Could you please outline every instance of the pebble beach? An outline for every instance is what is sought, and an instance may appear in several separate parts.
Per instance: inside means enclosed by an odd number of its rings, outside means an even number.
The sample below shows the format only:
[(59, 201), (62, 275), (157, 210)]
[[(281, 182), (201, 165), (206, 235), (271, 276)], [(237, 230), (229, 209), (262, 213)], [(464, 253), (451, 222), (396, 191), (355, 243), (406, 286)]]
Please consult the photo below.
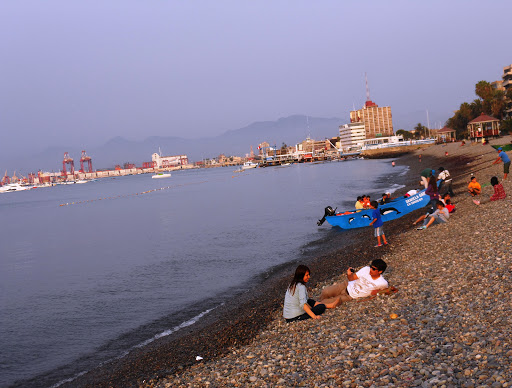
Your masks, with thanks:
[[(389, 263), (384, 277), (400, 291), (395, 294), (362, 301), (351, 301), (323, 314), (320, 320), (309, 320), (287, 324), (282, 317), (282, 305), (285, 291), (297, 262), (292, 262), (263, 282), (261, 287), (205, 317), (198, 325), (183, 330), (80, 377), (63, 386), (83, 387), (246, 387), (512, 387), (512, 327), (511, 323), (512, 229), (512, 176), (503, 185), (508, 195), (504, 201), (488, 202), (493, 190), (491, 185), (484, 186), (480, 206), (475, 205), (466, 190), (472, 172), (481, 184), (489, 183), (491, 176), (503, 177), (503, 164), (491, 165), (498, 153), (488, 145), (458, 143), (432, 146), (399, 158), (395, 163), (410, 166), (406, 179), (408, 184), (398, 196), (413, 188), (418, 188), (419, 172), (425, 168), (446, 167), (453, 177), (456, 209), (448, 223), (417, 231), (412, 222), (425, 212), (419, 210), (386, 224), (385, 232), (390, 246), (376, 248), (372, 230), (365, 228), (333, 235), (333, 239), (350, 239), (350, 244), (326, 253), (306, 262), (312, 272), (308, 295), (318, 299), (323, 287), (344, 280), (347, 267), (361, 268), (377, 257)], [(492, 140), (490, 144), (508, 144), (512, 136)]]
[[(488, 146), (454, 143), (444, 146), (438, 145), (422, 151), (422, 166), (431, 161), (435, 169), (447, 152), (452, 156), (463, 155), (472, 159), (469, 164), (450, 167), (453, 176), (459, 175), (454, 182), (456, 211), (448, 223), (420, 231), (412, 226), (413, 217), (408, 217), (409, 229), (399, 234), (390, 233), (391, 245), (381, 257), (389, 264), (384, 276), (399, 292), (391, 296), (379, 296), (371, 300), (349, 302), (326, 312), (319, 321), (310, 320), (288, 324), (282, 319), (280, 307), (275, 309), (272, 322), (247, 345), (230, 349), (229, 354), (214, 360), (203, 359), (183, 371), (158, 380), (144, 382), (140, 387), (292, 387), (296, 386), (313, 387), (512, 387), (512, 331), (510, 279), (512, 275), (512, 209), (510, 176), (503, 184), (508, 195), (505, 200), (490, 202), (483, 200), (480, 206), (475, 205), (465, 191), (471, 171), (483, 185), (493, 176), (503, 177), (503, 164), (490, 166), (497, 154)], [(326, 281), (316, 283), (309, 293), (318, 297), (323, 287), (345, 278), (340, 271)], [(492, 185), (483, 188), (482, 199), (492, 196)], [(501, 138), (490, 143), (504, 144), (511, 139)], [(365, 261), (375, 258), (370, 254)], [(419, 157), (411, 154), (410, 159)]]

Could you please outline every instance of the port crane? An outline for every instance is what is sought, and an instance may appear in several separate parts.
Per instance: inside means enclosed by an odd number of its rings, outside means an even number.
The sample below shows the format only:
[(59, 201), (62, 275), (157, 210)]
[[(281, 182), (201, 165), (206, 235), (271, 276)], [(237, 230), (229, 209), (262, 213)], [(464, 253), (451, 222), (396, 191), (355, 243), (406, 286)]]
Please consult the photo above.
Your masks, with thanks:
[(93, 172), (92, 165), (92, 158), (87, 155), (85, 150), (82, 150), (81, 159), (80, 158), (80, 163), (81, 169), (80, 167), (80, 172), (83, 173), (85, 172), (84, 167), (84, 162), (88, 163), (87, 164), (87, 167), (88, 173), (92, 173)]
[(70, 173), (74, 178), (74, 172), (75, 174), (74, 167), (74, 162), (72, 158), (70, 157), (68, 152), (66, 152), (64, 153), (63, 164), (62, 174), (66, 179), (67, 177), (67, 172), (66, 165), (69, 165), (70, 169)]

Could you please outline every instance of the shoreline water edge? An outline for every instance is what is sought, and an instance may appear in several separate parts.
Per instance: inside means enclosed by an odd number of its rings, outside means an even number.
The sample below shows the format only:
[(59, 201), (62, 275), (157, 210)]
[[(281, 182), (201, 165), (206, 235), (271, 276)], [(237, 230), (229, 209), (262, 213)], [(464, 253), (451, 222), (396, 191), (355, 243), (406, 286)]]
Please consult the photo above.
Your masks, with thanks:
[[(348, 266), (361, 267), (373, 259), (400, 254), (395, 242), (411, 231), (410, 225), (421, 211), (417, 211), (386, 224), (386, 235), (390, 241), (390, 247), (374, 248), (373, 232), (367, 228), (342, 232), (334, 227), (324, 240), (311, 243), (321, 248), (314, 250), (316, 257), (301, 257), (279, 266), (262, 276), (261, 284), (238, 297), (227, 301), (195, 322), (165, 337), (156, 339), (150, 343), (134, 350), (124, 357), (110, 362), (59, 386), (63, 387), (172, 386), (235, 386), (255, 383), (286, 386), (299, 384), (298, 380), (272, 379), (272, 375), (258, 376), (241, 375), (236, 378), (212, 378), (213, 371), (205, 377), (199, 369), (207, 367), (208, 363), (217, 362), (224, 357), (232, 357), (243, 349), (254, 346), (260, 336), (270, 327), (277, 327), (285, 331), (287, 326), (281, 327), (281, 312), (283, 296), (293, 270), (300, 261), (306, 264), (313, 270), (310, 286), (315, 294), (321, 286), (330, 283), (344, 273)], [(419, 173), (422, 169), (443, 167), (451, 172), (454, 177), (455, 203), (466, 201), (465, 188), (467, 174), (486, 166), (487, 161), (495, 158), (495, 151), (488, 146), (477, 145), (461, 147), (459, 142), (445, 145), (438, 145), (421, 150), (422, 158), (418, 159), (418, 152), (404, 156), (396, 160), (396, 164), (409, 166), (408, 173), (391, 183), (405, 185), (397, 194), (402, 194), (413, 188), (418, 188)], [(315, 326), (309, 322), (296, 324), (293, 329), (300, 336), (300, 325), (310, 336), (315, 330)], [(344, 315), (343, 310), (352, 310), (351, 305), (338, 307), (333, 314), (327, 313), (326, 321)], [(371, 310), (376, 302), (367, 302), (359, 307)], [(489, 162), (488, 168), (498, 173), (500, 167), (491, 167)], [(490, 142), (498, 144), (503, 143), (503, 138)], [(391, 267), (390, 274), (402, 270)], [(272, 344), (277, 345), (280, 339), (274, 338)], [(401, 298), (400, 292), (392, 299)], [(315, 386), (311, 380), (306, 386)], [(197, 361), (196, 356), (202, 357), (202, 361)], [(319, 208), (319, 219), (323, 210)]]

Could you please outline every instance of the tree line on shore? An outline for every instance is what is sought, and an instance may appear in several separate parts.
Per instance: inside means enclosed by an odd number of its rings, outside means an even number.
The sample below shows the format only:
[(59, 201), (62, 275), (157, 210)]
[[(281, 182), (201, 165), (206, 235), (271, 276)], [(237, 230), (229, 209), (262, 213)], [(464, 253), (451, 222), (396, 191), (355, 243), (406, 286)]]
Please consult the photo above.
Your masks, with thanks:
[(479, 116), (483, 113), (501, 120), (500, 127), (501, 131), (507, 133), (512, 133), (512, 118), (506, 118), (505, 113), (507, 106), (512, 99), (512, 88), (506, 92), (502, 90), (495, 89), (488, 81), (479, 81), (475, 86), (475, 94), (479, 97), (470, 103), (466, 102), (462, 103), (459, 108), (452, 117), (447, 120), (446, 126), (455, 130), (458, 138), (464, 138), (468, 136), (468, 132), (467, 127), (468, 123)]
[[(506, 91), (495, 89), (488, 81), (479, 81), (475, 86), (475, 94), (479, 97), (472, 102), (465, 102), (461, 104), (459, 109), (455, 112), (453, 116), (446, 121), (446, 126), (456, 131), (456, 135), (457, 139), (467, 138), (469, 136), (467, 127), (468, 123), (479, 116), (483, 113), (496, 118), (500, 120), (500, 130), (504, 133), (512, 133), (512, 118), (507, 118), (505, 114), (508, 105), (512, 104), (512, 89)], [(405, 140), (429, 137), (430, 131), (428, 127), (419, 123), (414, 127), (414, 131), (408, 131), (401, 129), (396, 132), (397, 135), (402, 135)]]

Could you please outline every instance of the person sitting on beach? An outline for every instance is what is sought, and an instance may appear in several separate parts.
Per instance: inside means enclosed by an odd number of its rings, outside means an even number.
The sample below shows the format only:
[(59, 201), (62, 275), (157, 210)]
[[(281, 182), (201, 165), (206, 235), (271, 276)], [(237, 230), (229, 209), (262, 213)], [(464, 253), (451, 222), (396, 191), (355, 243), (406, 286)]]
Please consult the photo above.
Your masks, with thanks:
[[(446, 208), (447, 208), (449, 213), (453, 213), (455, 210), (455, 205), (452, 204), (450, 195), (447, 193), (440, 198), (440, 201), (444, 203)], [(417, 220), (413, 222), (413, 226), (419, 223), (424, 221), (426, 218), (431, 216), (434, 212), (434, 208), (430, 208), (427, 213), (419, 217)]]
[[(449, 213), (453, 213), (455, 210), (455, 206), (451, 201), (451, 197), (449, 193), (445, 193), (440, 199), (445, 205), (448, 208), (449, 212)], [(450, 207), (447, 206), (450, 204)]]
[(451, 203), (451, 199), (447, 198), (449, 199), (445, 199), (444, 204), (445, 202), (445, 207), (447, 208), (449, 213), (451, 213), (455, 212), (455, 205)]
[(496, 164), (502, 162), (504, 163), (504, 178), (502, 179), (506, 180), (508, 175), (511, 163), (511, 159), (509, 157), (503, 150), (500, 146), (497, 150), (498, 152), (498, 158), (491, 164)]
[(363, 196), (364, 208), (366, 209), (370, 208), (370, 197), (369, 195), (365, 195)]
[(414, 220), (413, 225), (417, 225), (418, 223), (422, 222), (433, 214), (435, 210), (433, 209), (435, 208), (429, 208), (425, 214), (421, 216), (415, 221)]
[(359, 211), (363, 209), (364, 209), (363, 197), (362, 196), (358, 196), (355, 205), (355, 209)]
[(426, 229), (435, 223), (444, 223), (448, 222), (449, 216), (449, 212), (447, 208), (445, 206), (442, 201), (437, 201), (436, 205), (437, 209), (433, 214), (431, 214), (429, 218), (424, 220), (424, 225), (418, 228), (417, 229), (417, 230), (421, 230)]
[(407, 198), (411, 196), (416, 195), (418, 191), (413, 189), (414, 190), (409, 190), (404, 196), (404, 198)]
[(472, 176), (469, 184), (468, 185), (468, 191), (471, 195), (473, 198), (473, 202), (478, 205), (480, 204), (480, 201), (476, 199), (477, 196), (481, 194), (481, 185), (476, 181), (476, 177)]
[(437, 179), (438, 181), (442, 181), (441, 182), (439, 186), (439, 191), (441, 194), (448, 193), (452, 196), (454, 196), (454, 194), (452, 190), (452, 179), (450, 174), (448, 170), (444, 169), (444, 167), (439, 167), (440, 174), (439, 172)]
[(379, 205), (383, 205), (390, 202), (391, 201), (391, 197), (390, 193), (384, 193), (383, 192), (382, 197), (379, 203), (381, 204)]
[(374, 247), (378, 247), (382, 246), (381, 241), (381, 236), (384, 245), (388, 245), (384, 232), (383, 228), (383, 224), (382, 217), (379, 210), (377, 201), (372, 201), (370, 205), (371, 209), (373, 209), (372, 214), (372, 220), (369, 225), (374, 227), (374, 234), (377, 239), (377, 245)]
[(327, 303), (317, 302), (313, 299), (308, 298), (307, 290), (305, 284), (310, 280), (310, 271), (308, 267), (304, 265), (299, 265), (296, 269), (294, 276), (286, 292), (285, 297), (283, 311), (283, 316), (286, 320), (286, 322), (290, 322), (308, 319), (320, 319), (320, 315), (324, 313), (327, 308), (335, 308), (340, 302), (339, 298)]
[(437, 180), (434, 175), (434, 170), (432, 170), (432, 174), (429, 179), (429, 183), (425, 191), (425, 194), (429, 195), (430, 199), (429, 203), (426, 206), (434, 208), (435, 207), (435, 203), (439, 200), (440, 196), (438, 191)]
[(428, 186), (430, 177), (435, 173), (435, 170), (433, 170), (429, 168), (422, 170), (420, 174), (421, 180), (420, 185), (423, 184), (425, 188), (425, 190)]
[(506, 195), (506, 194), (502, 185), (502, 183), (499, 183), (498, 179), (496, 176), (492, 177), (490, 182), (494, 189), (494, 194), (490, 197), (490, 201), (494, 201), (502, 199), (505, 199)]
[(386, 270), (387, 266), (385, 261), (381, 259), (374, 259), (369, 266), (365, 266), (356, 273), (352, 267), (347, 270), (347, 280), (327, 287), (323, 289), (320, 298), (320, 302), (325, 304), (346, 302), (354, 299), (367, 297), (376, 294), (381, 290), (389, 287), (388, 283), (381, 274)]

